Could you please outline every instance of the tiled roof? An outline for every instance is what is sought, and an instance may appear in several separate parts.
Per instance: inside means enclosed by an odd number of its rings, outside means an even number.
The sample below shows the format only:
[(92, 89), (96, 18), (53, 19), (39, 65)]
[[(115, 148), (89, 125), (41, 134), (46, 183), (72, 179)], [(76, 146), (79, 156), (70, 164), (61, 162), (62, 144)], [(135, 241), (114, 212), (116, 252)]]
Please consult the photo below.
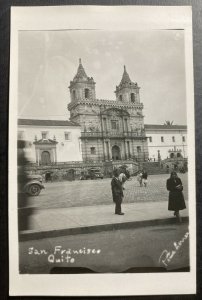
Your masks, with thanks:
[(150, 124), (145, 124), (145, 128), (146, 130), (148, 129), (165, 130), (187, 130), (187, 125), (166, 125)]
[(48, 120), (30, 119), (18, 119), (18, 125), (25, 125), (42, 126), (80, 126), (80, 125), (76, 123), (71, 121), (61, 120)]

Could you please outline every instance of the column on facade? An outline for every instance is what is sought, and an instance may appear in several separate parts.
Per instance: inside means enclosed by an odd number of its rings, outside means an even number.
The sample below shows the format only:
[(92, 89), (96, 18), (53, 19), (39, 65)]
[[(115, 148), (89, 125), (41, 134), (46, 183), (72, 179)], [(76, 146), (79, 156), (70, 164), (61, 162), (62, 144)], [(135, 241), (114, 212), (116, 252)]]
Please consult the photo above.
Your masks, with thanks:
[(133, 155), (133, 149), (132, 140), (130, 141), (129, 142), (130, 155), (130, 159)]
[(38, 149), (36, 148), (35, 147), (36, 160), (37, 165), (39, 165), (38, 153)]
[(124, 127), (124, 119), (122, 115), (121, 119), (122, 123), (122, 132), (125, 132)]
[(51, 163), (55, 163), (55, 149), (53, 149), (55, 148), (51, 149)]
[(130, 144), (131, 144), (129, 140), (127, 141), (128, 153), (128, 158), (132, 157), (131, 156), (131, 148)]
[(125, 154), (124, 152), (125, 156), (125, 160), (126, 159), (128, 158), (127, 151), (127, 142), (128, 141), (124, 140), (124, 150)]
[(102, 125), (102, 129), (104, 133), (106, 130), (106, 125), (105, 118), (106, 117), (102, 116), (102, 121), (101, 119)]
[(107, 156), (106, 155), (106, 140), (104, 138), (103, 143), (103, 148), (104, 154), (104, 158), (105, 160)]
[(106, 157), (108, 161), (109, 159), (109, 149), (108, 140), (106, 140)]
[(55, 154), (55, 158), (54, 162), (57, 163), (57, 155), (56, 146), (54, 150)]
[(129, 142), (130, 141), (126, 140), (126, 148), (127, 158), (131, 157), (130, 156)]
[(106, 119), (105, 124), (105, 131), (108, 132), (109, 124), (108, 123), (108, 119), (109, 118), (105, 117), (105, 121)]
[(57, 162), (56, 161), (56, 155), (55, 148), (53, 148), (52, 151), (53, 159), (53, 163)]
[(134, 141), (132, 138), (131, 143), (131, 154), (134, 159), (135, 156), (135, 152), (134, 145)]
[(106, 141), (106, 149), (107, 155), (107, 159), (110, 160), (110, 142), (108, 138)]
[(109, 160), (113, 159), (112, 158), (112, 154), (111, 147), (110, 139), (108, 140), (109, 154)]
[(127, 118), (124, 118), (124, 131), (127, 132), (128, 132), (128, 122)]
[(38, 163), (39, 166), (40, 164), (40, 149), (37, 149)]
[[(101, 118), (101, 131), (105, 132), (106, 130), (106, 122), (104, 121), (106, 118), (106, 117), (102, 115)], [(107, 121), (107, 120), (106, 119), (106, 121)]]

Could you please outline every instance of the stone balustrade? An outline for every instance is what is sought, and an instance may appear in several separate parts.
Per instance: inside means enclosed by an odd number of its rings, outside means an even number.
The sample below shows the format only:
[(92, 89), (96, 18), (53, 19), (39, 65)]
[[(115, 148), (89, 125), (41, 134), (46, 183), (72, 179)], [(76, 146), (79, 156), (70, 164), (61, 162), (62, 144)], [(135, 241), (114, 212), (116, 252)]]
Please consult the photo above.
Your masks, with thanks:
[(120, 132), (114, 131), (109, 132), (103, 131), (104, 132), (92, 131), (83, 131), (85, 132), (81, 132), (81, 138), (136, 138), (134, 137), (141, 138), (141, 137), (144, 138), (145, 136), (145, 132), (140, 132), (136, 131), (132, 132)]

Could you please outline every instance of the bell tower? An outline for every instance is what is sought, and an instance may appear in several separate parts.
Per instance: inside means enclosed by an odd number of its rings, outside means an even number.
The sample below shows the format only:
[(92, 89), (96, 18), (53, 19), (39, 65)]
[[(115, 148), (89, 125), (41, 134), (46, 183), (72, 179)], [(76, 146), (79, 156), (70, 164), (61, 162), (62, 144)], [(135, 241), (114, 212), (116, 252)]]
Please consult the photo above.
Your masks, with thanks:
[(116, 87), (115, 93), (116, 95), (116, 100), (124, 103), (140, 103), (139, 93), (139, 89), (140, 89), (137, 84), (137, 83), (132, 82), (126, 70), (125, 64), (124, 66), (124, 70), (120, 84), (117, 86)]
[(96, 96), (95, 91), (95, 83), (93, 78), (87, 76), (83, 66), (81, 62), (81, 59), (79, 59), (79, 64), (77, 72), (72, 81), (70, 81), (70, 87), (69, 85), (71, 99), (71, 103), (76, 102), (80, 100), (86, 99), (91, 100), (95, 100)]

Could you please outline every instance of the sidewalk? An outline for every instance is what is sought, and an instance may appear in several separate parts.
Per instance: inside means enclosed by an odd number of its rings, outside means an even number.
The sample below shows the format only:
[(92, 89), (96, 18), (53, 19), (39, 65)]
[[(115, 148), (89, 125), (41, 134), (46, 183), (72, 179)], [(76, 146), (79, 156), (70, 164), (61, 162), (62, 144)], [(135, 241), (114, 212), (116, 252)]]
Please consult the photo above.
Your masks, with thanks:
[[(173, 215), (173, 212), (167, 210), (167, 202), (162, 201), (160, 202), (151, 202), (122, 204), (122, 211), (126, 214), (122, 215), (114, 215), (114, 205), (102, 205), (66, 208), (42, 209), (35, 209), (29, 220), (29, 230), (21, 231), (19, 235), (20, 241), (40, 239), (44, 238), (87, 233), (95, 232), (118, 229), (135, 228), (146, 226), (151, 226), (176, 223), (176, 219)], [(188, 210), (187, 208), (180, 213), (184, 222), (188, 220)], [(188, 203), (185, 204), (188, 208)]]

